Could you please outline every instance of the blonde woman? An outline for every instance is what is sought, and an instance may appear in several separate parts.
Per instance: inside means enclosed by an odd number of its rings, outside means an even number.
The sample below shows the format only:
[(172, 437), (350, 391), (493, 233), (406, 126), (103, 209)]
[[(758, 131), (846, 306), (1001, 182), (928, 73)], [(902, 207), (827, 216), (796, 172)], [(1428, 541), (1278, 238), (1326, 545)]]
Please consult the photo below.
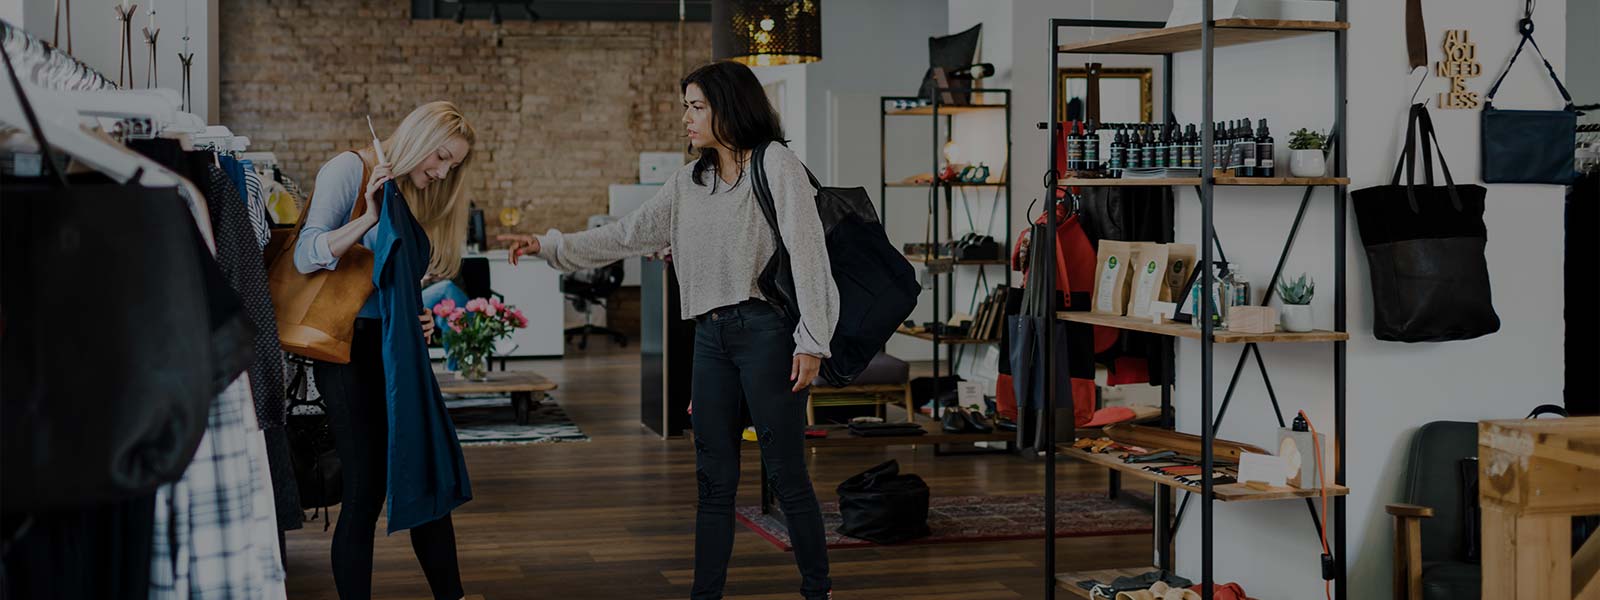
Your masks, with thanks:
[[(474, 130), (454, 104), (440, 101), (424, 104), (409, 114), (382, 145), (389, 163), (378, 163), (372, 146), (334, 156), (319, 171), (307, 217), (294, 254), (295, 265), (302, 273), (339, 268), (339, 259), (358, 243), (370, 248), (375, 243), (383, 183), (395, 180), (409, 207), (431, 241), (430, 276), (449, 279), (458, 268), (466, 229), (467, 202), (461, 199), (462, 180), (475, 138)], [(382, 346), (383, 340), (377, 294), (371, 295), (358, 313), (349, 364), (316, 363), (314, 369), (317, 385), (328, 406), (343, 472), (343, 501), (332, 545), (332, 565), (338, 595), (342, 600), (370, 599), (375, 527), (386, 497), (388, 419)], [(455, 600), (463, 597), (451, 518), (447, 516), (410, 529), (411, 543), (436, 599)], [(430, 314), (418, 318), (425, 336), (431, 337), (435, 325)], [(364, 202), (364, 212), (352, 219), (357, 202)]]

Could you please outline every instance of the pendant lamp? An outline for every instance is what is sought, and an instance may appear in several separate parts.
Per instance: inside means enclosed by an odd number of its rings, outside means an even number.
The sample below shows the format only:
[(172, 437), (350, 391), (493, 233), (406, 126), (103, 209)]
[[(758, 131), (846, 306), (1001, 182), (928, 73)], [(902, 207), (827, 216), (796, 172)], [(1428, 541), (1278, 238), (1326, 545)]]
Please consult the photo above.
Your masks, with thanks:
[(820, 0), (712, 0), (713, 57), (719, 60), (731, 60), (751, 66), (768, 66), (816, 62), (822, 59)]

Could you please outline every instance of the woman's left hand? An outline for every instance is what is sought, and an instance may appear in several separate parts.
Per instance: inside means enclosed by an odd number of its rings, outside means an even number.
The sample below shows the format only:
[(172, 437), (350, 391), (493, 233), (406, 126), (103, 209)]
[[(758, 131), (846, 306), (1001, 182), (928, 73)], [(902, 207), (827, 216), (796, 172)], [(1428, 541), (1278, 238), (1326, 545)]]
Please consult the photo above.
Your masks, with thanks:
[(806, 354), (796, 354), (793, 358), (793, 363), (791, 375), (791, 381), (795, 383), (791, 391), (798, 392), (808, 388), (818, 375), (822, 358)]
[(419, 315), (421, 326), (425, 341), (431, 343), (433, 334), (434, 334), (436, 325), (433, 314), (430, 313)]

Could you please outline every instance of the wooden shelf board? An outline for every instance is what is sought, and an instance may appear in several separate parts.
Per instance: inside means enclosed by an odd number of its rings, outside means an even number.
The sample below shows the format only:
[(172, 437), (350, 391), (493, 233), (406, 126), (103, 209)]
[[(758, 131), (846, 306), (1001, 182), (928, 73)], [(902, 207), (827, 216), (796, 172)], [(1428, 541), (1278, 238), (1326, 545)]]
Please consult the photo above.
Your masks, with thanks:
[(1326, 177), (1310, 178), (1288, 177), (1273, 177), (1269, 178), (1253, 177), (1215, 176), (1214, 181), (1215, 185), (1262, 186), (1317, 186), (1348, 185), (1350, 181), (1348, 177)]
[[(993, 260), (969, 260), (955, 261), (954, 264), (959, 265), (1005, 265), (1009, 263), (1003, 259), (995, 259)], [(926, 263), (930, 260), (924, 255), (906, 255), (905, 257), (909, 262), (916, 263)], [(943, 257), (933, 259), (934, 261), (943, 260)]]
[[(918, 423), (927, 433), (920, 436), (861, 437), (850, 434), (847, 426), (837, 425), (828, 425), (819, 427), (827, 432), (827, 438), (806, 438), (805, 445), (812, 448), (827, 447), (875, 447), (909, 445), (1015, 441), (1016, 433), (997, 429), (990, 433), (966, 433), (954, 434), (943, 432), (941, 424), (918, 417)], [(745, 447), (754, 446), (757, 442), (744, 441)]]
[[(1112, 37), (1060, 45), (1057, 51), (1065, 53), (1167, 54), (1201, 49), (1203, 24), (1196, 23), (1175, 27), (1150, 30)], [(1339, 22), (1242, 19), (1219, 19), (1214, 22), (1214, 48), (1281, 39), (1319, 33), (1349, 30), (1349, 24)]]
[[(940, 184), (950, 187), (992, 188), (1007, 187), (1006, 183), (954, 183), (950, 184)], [(901, 182), (890, 182), (885, 184), (886, 187), (895, 188), (919, 188), (924, 189), (929, 188), (931, 184), (925, 183), (912, 183), (900, 181)]]
[[(942, 338), (938, 341), (942, 344), (951, 345), (973, 345), (994, 344), (998, 343), (998, 340), (982, 340), (963, 338), (940, 337)], [(929, 333), (912, 333), (897, 329), (896, 334), (913, 337), (927, 341), (933, 341), (933, 336)]]
[[(1058, 447), (1062, 456), (1106, 467), (1134, 477), (1161, 485), (1196, 493), (1202, 491), (1199, 485), (1184, 483), (1173, 477), (1145, 470), (1142, 466), (1160, 466), (1172, 464), (1159, 462), (1140, 465), (1132, 465), (1122, 462), (1122, 453), (1098, 454), (1090, 453), (1064, 444)], [(1289, 487), (1276, 487), (1266, 490), (1259, 490), (1248, 487), (1241, 483), (1213, 485), (1213, 493), (1217, 501), (1232, 502), (1268, 501), (1319, 497), (1321, 491), (1313, 489), (1309, 490)], [(1348, 495), (1348, 487), (1334, 485), (1327, 490), (1329, 497)]]
[[(1225, 175), (1215, 177), (1213, 181), (1215, 185), (1237, 186), (1306, 186), (1349, 185), (1349, 178), (1343, 177), (1302, 178), (1288, 177), (1259, 178), (1255, 177), (1238, 177)], [(1095, 187), (1118, 186), (1199, 186), (1203, 182), (1197, 177), (1183, 177), (1181, 178), (1150, 178), (1146, 179), (1132, 178), (1069, 178), (1059, 180), (1058, 184), (1065, 186)]]
[[(980, 104), (978, 105), (942, 105), (938, 107), (940, 116), (980, 112), (991, 110), (1004, 110), (1008, 106), (1004, 104)], [(934, 114), (932, 105), (906, 109), (886, 109), (885, 114), (889, 116), (926, 116)]]
[[(1059, 312), (1058, 317), (1066, 321), (1096, 325), (1168, 336), (1200, 339), (1202, 333), (1190, 324), (1170, 322), (1156, 324), (1146, 318), (1123, 317), (1083, 312)], [(1344, 341), (1349, 339), (1349, 333), (1320, 330), (1303, 333), (1296, 333), (1280, 331), (1274, 333), (1256, 334), (1214, 330), (1213, 337), (1214, 343), (1310, 343)]]

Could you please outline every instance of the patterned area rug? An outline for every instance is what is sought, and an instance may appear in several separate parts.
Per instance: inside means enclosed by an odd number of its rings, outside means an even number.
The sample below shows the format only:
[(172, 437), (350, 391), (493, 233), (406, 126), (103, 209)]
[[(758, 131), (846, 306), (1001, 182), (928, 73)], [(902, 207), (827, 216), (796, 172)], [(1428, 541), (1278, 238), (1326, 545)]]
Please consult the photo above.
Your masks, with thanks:
[(457, 430), (458, 437), (463, 445), (524, 444), (571, 442), (586, 442), (591, 440), (567, 415), (557, 402), (549, 396), (535, 403), (528, 425), (518, 425), (507, 394), (447, 396), (445, 401)]
[[(928, 523), (932, 532), (930, 536), (901, 544), (965, 543), (1043, 538), (1043, 498), (1040, 494), (1019, 496), (975, 496), (935, 497), (931, 499)], [(1148, 533), (1152, 531), (1153, 513), (1150, 495), (1124, 490), (1119, 500), (1108, 500), (1103, 492), (1059, 494), (1057, 498), (1057, 537), (1091, 537)], [(737, 508), (736, 517), (740, 522), (784, 551), (792, 550), (786, 527), (777, 513), (763, 515), (755, 505)], [(827, 537), (827, 547), (831, 549), (876, 546), (871, 542), (842, 535), (836, 531), (842, 522), (836, 501), (821, 504)]]

